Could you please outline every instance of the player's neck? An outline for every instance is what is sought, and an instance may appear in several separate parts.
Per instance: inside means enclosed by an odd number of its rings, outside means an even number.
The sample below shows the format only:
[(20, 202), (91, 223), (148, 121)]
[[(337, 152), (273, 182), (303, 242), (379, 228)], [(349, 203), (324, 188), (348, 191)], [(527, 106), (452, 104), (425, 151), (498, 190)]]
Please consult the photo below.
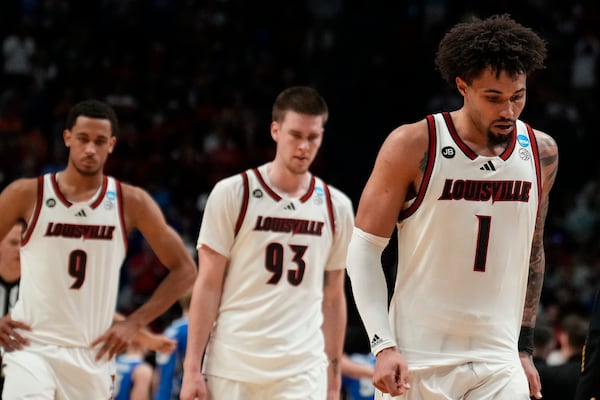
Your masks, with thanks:
[(491, 157), (497, 156), (503, 152), (508, 145), (508, 142), (499, 144), (489, 142), (488, 133), (480, 131), (477, 127), (469, 118), (462, 108), (460, 111), (450, 113), (452, 122), (460, 139), (472, 150), (479, 155)]
[(104, 177), (102, 173), (91, 175), (84, 175), (72, 168), (67, 167), (66, 169), (58, 173), (57, 174), (57, 180), (60, 191), (69, 201), (77, 202), (89, 200), (98, 190), (102, 184)]
[(284, 166), (274, 161), (267, 166), (267, 178), (269, 183), (276, 191), (289, 197), (299, 197), (305, 194), (310, 183), (310, 174), (308, 171), (301, 174), (294, 173)]

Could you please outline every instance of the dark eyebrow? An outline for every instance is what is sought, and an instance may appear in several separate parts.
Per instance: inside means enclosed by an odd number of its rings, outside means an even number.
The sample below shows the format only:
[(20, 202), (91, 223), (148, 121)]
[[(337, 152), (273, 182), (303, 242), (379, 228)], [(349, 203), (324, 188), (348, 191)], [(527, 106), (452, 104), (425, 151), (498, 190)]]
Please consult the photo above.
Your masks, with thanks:
[[(503, 94), (501, 91), (494, 89), (491, 88), (489, 89), (484, 90), (484, 93), (493, 94)], [(524, 87), (514, 92), (512, 95), (518, 94), (526, 91), (526, 88)]]

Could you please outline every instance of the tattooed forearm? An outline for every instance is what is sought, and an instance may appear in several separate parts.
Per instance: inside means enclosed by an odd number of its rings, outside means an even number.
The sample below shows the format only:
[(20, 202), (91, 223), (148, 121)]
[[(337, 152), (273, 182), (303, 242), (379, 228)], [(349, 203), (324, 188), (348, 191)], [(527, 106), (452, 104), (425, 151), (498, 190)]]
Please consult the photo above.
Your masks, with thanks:
[(545, 256), (543, 243), (544, 227), (549, 205), (549, 192), (554, 183), (558, 168), (558, 149), (555, 141), (549, 136), (538, 131), (536, 136), (538, 143), (542, 177), (542, 194), (540, 202), (532, 244), (529, 267), (529, 272), (523, 316), (522, 323), (523, 326), (535, 327), (536, 319), (536, 315), (542, 289), (545, 269)]
[(529, 273), (527, 287), (522, 324), (524, 326), (534, 327), (536, 320), (536, 314), (542, 289), (545, 267), (545, 256), (543, 244), (543, 239), (545, 220), (548, 210), (549, 200), (546, 192), (542, 198), (538, 213), (532, 244), (529, 267)]
[(329, 364), (332, 370), (333, 375), (335, 376), (339, 374), (340, 372), (339, 363), (339, 359), (337, 358), (335, 358), (330, 360)]
[(540, 300), (540, 296), (542, 292), (542, 286), (544, 282), (544, 272), (546, 261), (544, 250), (544, 246), (541, 234), (534, 236), (531, 251), (531, 257), (529, 263), (529, 277), (527, 281), (527, 291), (525, 295), (525, 304), (523, 310), (523, 318), (522, 325), (525, 326), (535, 327), (535, 323), (537, 310)]

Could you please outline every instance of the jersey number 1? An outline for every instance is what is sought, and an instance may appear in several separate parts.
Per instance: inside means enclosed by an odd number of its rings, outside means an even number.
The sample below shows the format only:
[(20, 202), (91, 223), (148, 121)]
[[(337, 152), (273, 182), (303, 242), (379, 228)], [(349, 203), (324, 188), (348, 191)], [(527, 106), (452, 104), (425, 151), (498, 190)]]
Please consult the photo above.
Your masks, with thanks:
[(487, 257), (489, 240), (491, 221), (491, 216), (477, 215), (478, 221), (478, 232), (476, 250), (474, 268), (475, 271), (485, 272), (486, 268), (486, 261)]

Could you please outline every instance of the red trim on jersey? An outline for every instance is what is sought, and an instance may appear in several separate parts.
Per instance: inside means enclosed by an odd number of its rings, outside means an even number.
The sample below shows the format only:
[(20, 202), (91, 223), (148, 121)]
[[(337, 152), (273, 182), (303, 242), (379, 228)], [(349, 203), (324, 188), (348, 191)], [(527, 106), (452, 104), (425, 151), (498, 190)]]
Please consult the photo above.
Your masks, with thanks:
[[(303, 203), (309, 200), (313, 193), (315, 187), (316, 181), (315, 177), (313, 175), (312, 177), (307, 192), (301, 197), (299, 201), (302, 203)], [(326, 188), (326, 183), (325, 186)]]
[(249, 183), (247, 174), (244, 170), (241, 174), (243, 181), (243, 199), (239, 215), (236, 223), (234, 235), (236, 236), (241, 228), (243, 222), (245, 218), (245, 215), (247, 211), (249, 200)]
[(461, 150), (465, 155), (467, 157), (472, 160), (476, 159), (479, 155), (473, 151), (470, 147), (465, 144), (458, 134), (454, 125), (451, 117), (448, 112), (443, 112), (442, 114), (445, 121), (448, 129), (452, 138), (456, 144)]
[(94, 209), (98, 207), (101, 203), (106, 193), (107, 188), (108, 184), (108, 180), (107, 176), (103, 176), (102, 186), (97, 198), (90, 206), (91, 209)]
[[(450, 134), (454, 141), (467, 157), (473, 160), (477, 158), (478, 154), (473, 151), (460, 137), (457, 132), (451, 117), (448, 112), (443, 112), (442, 114), (450, 133)], [(515, 123), (514, 133), (509, 144), (499, 156), (502, 160), (506, 161), (510, 156), (515, 148), (516, 142), (516, 125)]]
[(532, 128), (527, 124), (525, 124), (527, 129), (531, 145), (534, 161), (536, 172), (537, 185), (538, 193), (538, 212), (541, 203), (542, 189), (542, 179), (541, 164), (540, 160), (539, 151), (536, 138)]
[(428, 158), (421, 184), (418, 191), (417, 196), (412, 204), (406, 209), (401, 211), (398, 219), (401, 220), (405, 219), (412, 215), (423, 201), (428, 186), (430, 181), (437, 151), (437, 140), (435, 122), (434, 118), (431, 114), (426, 117), (428, 128), (429, 143), (428, 150)]
[(258, 179), (260, 184), (262, 185), (265, 190), (275, 201), (279, 201), (282, 199), (275, 191), (270, 188), (262, 176), (260, 172), (257, 168), (254, 168), (253, 170)]
[(335, 235), (335, 220), (334, 216), (333, 205), (330, 191), (328, 185), (324, 182), (323, 182), (326, 198), (328, 213), (330, 220), (332, 230), (332, 234)]
[(513, 130), (514, 128), (513, 134), (511, 140), (506, 148), (503, 153), (499, 156), (502, 160), (506, 161), (510, 156), (514, 150), (516, 145), (517, 129), (516, 124), (515, 122)]
[(56, 173), (52, 173), (51, 176), (51, 182), (55, 192), (58, 198), (67, 208), (72, 206), (72, 204), (62, 193), (59, 188), (59, 186), (57, 180)]
[(37, 178), (37, 197), (35, 207), (31, 219), (31, 224), (26, 227), (26, 231), (22, 239), (21, 243), (21, 247), (26, 245), (32, 234), (37, 223), (43, 204), (44, 175)]
[[(118, 180), (113, 178), (115, 181), (116, 190), (117, 194), (117, 204), (120, 223), (124, 241), (125, 251), (127, 253), (129, 241), (128, 243), (128, 235), (127, 228), (125, 223), (123, 195), (122, 191), (121, 182)], [(106, 187), (103, 188), (103, 194), (107, 188)], [(106, 176), (105, 179), (106, 181)]]

